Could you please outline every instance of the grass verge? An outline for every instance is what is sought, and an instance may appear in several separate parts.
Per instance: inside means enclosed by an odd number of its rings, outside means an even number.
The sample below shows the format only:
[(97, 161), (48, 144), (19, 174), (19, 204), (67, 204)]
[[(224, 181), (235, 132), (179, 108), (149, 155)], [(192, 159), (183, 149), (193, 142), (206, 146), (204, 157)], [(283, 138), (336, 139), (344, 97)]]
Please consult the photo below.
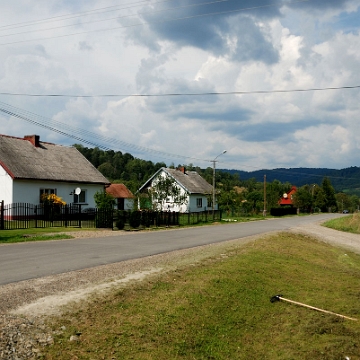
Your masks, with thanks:
[(72, 236), (64, 233), (69, 231), (69, 228), (30, 228), (32, 229), (10, 230), (0, 230), (0, 243), (14, 243), (32, 241), (54, 240), (59, 239), (69, 239), (73, 238)]
[(354, 214), (347, 216), (342, 217), (325, 222), (325, 223), (322, 225), (336, 230), (343, 231), (358, 234), (360, 234), (360, 213), (354, 213)]
[[(76, 311), (51, 320), (53, 330), (65, 329), (55, 339), (55, 344), (43, 350), (43, 359), (52, 360), (57, 359), (155, 359), (159, 360), (180, 359), (294, 359), (343, 359), (347, 356), (353, 360), (360, 359), (360, 317), (358, 280), (360, 276), (360, 255), (350, 253), (301, 235), (283, 233), (269, 237), (265, 237), (245, 246), (232, 248), (198, 264), (173, 271), (117, 290), (103, 298), (96, 298)], [(269, 298), (279, 293), (290, 299), (359, 319), (359, 321), (352, 321), (283, 302), (271, 303)], [(79, 341), (69, 342), (70, 335), (79, 334)]]

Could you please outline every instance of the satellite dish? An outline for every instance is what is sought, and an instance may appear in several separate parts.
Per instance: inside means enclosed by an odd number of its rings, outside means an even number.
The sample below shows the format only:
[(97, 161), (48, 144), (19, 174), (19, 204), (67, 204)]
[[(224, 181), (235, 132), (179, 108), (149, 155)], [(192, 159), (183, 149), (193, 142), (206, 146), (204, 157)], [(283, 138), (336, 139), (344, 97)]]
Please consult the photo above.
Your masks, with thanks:
[(75, 190), (75, 194), (78, 195), (81, 193), (81, 188), (77, 187)]

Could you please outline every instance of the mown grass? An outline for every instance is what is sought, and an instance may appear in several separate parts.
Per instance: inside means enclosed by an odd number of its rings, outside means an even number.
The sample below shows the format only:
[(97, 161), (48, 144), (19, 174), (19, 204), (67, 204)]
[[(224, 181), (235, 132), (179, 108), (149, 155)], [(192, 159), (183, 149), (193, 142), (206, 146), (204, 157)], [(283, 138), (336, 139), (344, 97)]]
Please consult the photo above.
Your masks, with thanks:
[(30, 241), (42, 241), (46, 240), (67, 239), (74, 238), (70, 235), (64, 234), (64, 232), (73, 231), (68, 228), (29, 228), (31, 229), (9, 230), (0, 230), (0, 243), (14, 243)]
[[(54, 345), (43, 350), (43, 359), (154, 359), (158, 360), (181, 359), (282, 359), (286, 360), (329, 359), (360, 359), (360, 321), (352, 321), (283, 302), (271, 303), (270, 299), (273, 295), (280, 294), (287, 298), (348, 316), (360, 319), (359, 299), (360, 255), (347, 252), (304, 236), (286, 233), (265, 237), (245, 246), (234, 247), (196, 265), (190, 266), (121, 288), (104, 298), (97, 298), (75, 311), (51, 320), (54, 331), (64, 326), (66, 330), (56, 337)], [(70, 342), (69, 337), (75, 334), (81, 334), (78, 342)]]
[(341, 231), (349, 232), (357, 234), (360, 234), (360, 213), (355, 213), (351, 215), (333, 219), (324, 223), (323, 225), (330, 228)]

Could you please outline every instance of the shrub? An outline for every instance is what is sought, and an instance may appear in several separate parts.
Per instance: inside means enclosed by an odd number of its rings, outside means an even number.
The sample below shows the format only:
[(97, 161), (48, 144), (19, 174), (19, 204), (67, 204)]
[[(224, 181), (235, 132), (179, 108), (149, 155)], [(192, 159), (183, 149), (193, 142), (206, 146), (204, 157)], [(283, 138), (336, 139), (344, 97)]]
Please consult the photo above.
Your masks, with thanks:
[(136, 228), (140, 226), (141, 222), (141, 212), (137, 211), (133, 211), (130, 215), (129, 222), (130, 226), (134, 228)]
[(120, 218), (120, 219), (117, 220), (115, 224), (116, 226), (119, 230), (123, 230), (125, 225), (124, 220)]

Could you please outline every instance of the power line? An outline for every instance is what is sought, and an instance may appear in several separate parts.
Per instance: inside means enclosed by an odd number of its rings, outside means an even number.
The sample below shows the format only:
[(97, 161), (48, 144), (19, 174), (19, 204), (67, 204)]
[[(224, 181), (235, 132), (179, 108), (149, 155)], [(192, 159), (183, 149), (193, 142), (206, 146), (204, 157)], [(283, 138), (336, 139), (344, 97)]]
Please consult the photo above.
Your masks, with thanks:
[[(0, 30), (6, 28), (14, 29), (17, 28), (35, 25), (39, 23), (48, 22), (61, 21), (70, 19), (80, 17), (87, 14), (94, 13), (103, 13), (111, 11), (116, 11), (112, 9), (121, 6), (119, 5), (110, 6), (81, 12), (72, 14), (68, 14), (55, 16), (43, 19), (36, 20), (18, 23), (0, 26)], [(144, 3), (148, 3), (148, 0), (144, 0), (134, 3), (127, 7), (120, 8), (119, 10), (128, 9), (132, 7), (136, 7)], [(160, 3), (167, 2), (173, 0), (163, 0), (165, 1), (155, 2), (155, 4)], [(111, 9), (113, 10), (100, 11), (106, 9)]]
[[(110, 28), (84, 31), (73, 33), (54, 36), (51, 37), (23, 40), (0, 44), (0, 46), (11, 45), (22, 43), (44, 40), (47, 40), (56, 38), (60, 38), (78, 35), (90, 33), (109, 31), (133, 27), (146, 25), (151, 24), (158, 24), (171, 22), (176, 21), (180, 21), (203, 17), (229, 14), (239, 12), (271, 7), (280, 6), (277, 4), (270, 4), (254, 7), (244, 8), (225, 11), (214, 12), (206, 13), (178, 18), (169, 19), (165, 19), (157, 21), (140, 22), (140, 23)], [(291, 4), (308, 2), (312, 0), (298, 0), (286, 4)]]
[(264, 94), (305, 92), (325, 91), (336, 90), (356, 89), (360, 88), (360, 85), (355, 85), (353, 86), (329, 87), (319, 88), (297, 89), (285, 89), (265, 90), (243, 91), (217, 92), (191, 93), (174, 93), (152, 94), (110, 94), (88, 95), (62, 94), (36, 94), (18, 93), (14, 93), (0, 92), (0, 95), (13, 96), (41, 97), (56, 97), (79, 98), (94, 98), (117, 97), (156, 97), (197, 96), (210, 96), (233, 95), (241, 95)]
[[(27, 34), (35, 32), (41, 32), (49, 30), (53, 30), (63, 28), (95, 23), (107, 21), (112, 20), (118, 20), (122, 19), (141, 15), (152, 14), (156, 13), (169, 11), (182, 9), (192, 7), (208, 5), (216, 4), (230, 1), (232, 0), (218, 0), (216, 1), (193, 4), (157, 10), (153, 10), (150, 12), (146, 12), (120, 16), (109, 18), (98, 20), (89, 21), (80, 23), (71, 24), (48, 28), (43, 29), (31, 30), (16, 33), (0, 35), (0, 37), (6, 37), (18, 35)], [(138, 6), (138, 5), (131, 6), (111, 11), (118, 11)], [(167, 1), (156, 2), (155, 4), (164, 3), (172, 0), (165, 0)], [(26, 26), (33, 26), (31, 25), (23, 25)], [(64, 21), (62, 20), (56, 20), (59, 21)], [(73, 17), (78, 17), (77, 15)]]
[[(104, 145), (98, 142), (99, 141), (120, 145), (121, 150), (127, 149), (129, 148), (136, 151), (152, 153), (158, 156), (172, 161), (175, 158), (192, 160), (196, 160), (205, 163), (213, 161), (211, 160), (203, 159), (187, 156), (169, 153), (144, 147), (132, 144), (119, 140), (101, 135), (54, 120), (36, 114), (26, 110), (21, 109), (5, 103), (1, 102), (0, 112), (4, 113), (8, 115), (25, 121), (62, 135), (66, 137), (74, 139), (87, 145), (97, 147), (105, 151), (115, 150), (113, 148)], [(327, 177), (337, 179), (354, 179), (356, 178), (343, 177), (321, 174), (314, 174), (302, 172), (297, 172), (290, 169), (287, 171), (284, 169), (273, 169), (270, 171), (290, 176), (305, 175), (309, 177)], [(242, 165), (253, 169), (253, 171), (262, 171), (266, 172), (269, 169), (262, 169), (246, 165)], [(95, 139), (96, 141), (88, 139), (91, 137)], [(46, 124), (45, 121), (49, 122), (54, 124)], [(61, 127), (65, 128), (67, 130), (60, 130)], [(226, 164), (226, 161), (220, 161), (221, 163)], [(245, 171), (238, 169), (234, 169), (232, 170)], [(86, 139), (83, 137), (85, 136), (89, 137)], [(35, 116), (35, 119), (30, 118)], [(333, 169), (329, 169), (330, 172)]]
[[(81, 142), (107, 150), (107, 151), (112, 149), (110, 147), (99, 144), (99, 141), (109, 144), (114, 144), (123, 150), (130, 149), (137, 152), (144, 153), (149, 153), (172, 160), (175, 158), (194, 160), (204, 162), (208, 162), (211, 160), (202, 159), (194, 157), (170, 153), (145, 147), (133, 144), (120, 140), (105, 136), (67, 124), (41, 116), (31, 112), (13, 106), (6, 103), (0, 102), (1, 106), (0, 111), (6, 114), (42, 127), (60, 134), (67, 137), (72, 138)], [(90, 138), (96, 139), (96, 141), (88, 140)]]

